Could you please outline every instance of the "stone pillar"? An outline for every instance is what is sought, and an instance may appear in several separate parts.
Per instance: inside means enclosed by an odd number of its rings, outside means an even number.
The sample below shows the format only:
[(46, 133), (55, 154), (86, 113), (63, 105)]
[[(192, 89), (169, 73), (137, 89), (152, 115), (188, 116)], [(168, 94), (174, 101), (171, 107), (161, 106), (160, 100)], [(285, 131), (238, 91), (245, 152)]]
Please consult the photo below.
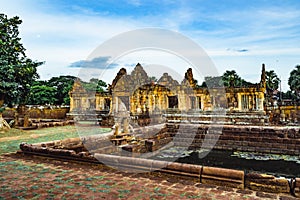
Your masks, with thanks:
[(123, 132), (125, 133), (129, 133), (129, 122), (128, 118), (125, 118), (123, 122)]
[(261, 106), (259, 106), (261, 111), (265, 110), (264, 109), (264, 95), (263, 94), (261, 95), (260, 96), (259, 100), (260, 98), (260, 103), (259, 101), (260, 105)]
[[(14, 125), (16, 127), (18, 127), (19, 123), (19, 119), (18, 112), (15, 112), (14, 115), (14, 122), (15, 120)], [(0, 113), (1, 117), (0, 118), (2, 117), (2, 113)]]
[(113, 110), (113, 97), (110, 102), (110, 105), (109, 110), (110, 108), (109, 113), (110, 114), (111, 114)]
[(165, 98), (168, 98), (167, 95), (163, 95), (161, 98), (161, 106), (163, 110), (164, 110), (169, 107), (168, 102), (169, 101)]
[(74, 100), (72, 96), (70, 96), (70, 112), (72, 112), (74, 108)]
[(115, 134), (115, 136), (119, 134), (119, 126), (118, 122), (116, 122), (114, 127), (115, 129), (114, 136)]
[(117, 96), (115, 98), (115, 111), (117, 114), (118, 110), (119, 103), (118, 100), (119, 100)]
[(249, 110), (253, 110), (253, 95), (251, 94), (249, 95), (248, 96), (248, 108)]
[(97, 96), (95, 96), (95, 109), (98, 110), (103, 110), (104, 108), (103, 104), (101, 102), (100, 98)]
[(185, 101), (186, 96), (180, 91), (180, 93), (179, 91), (177, 96), (178, 102), (178, 109), (181, 110), (187, 110), (186, 105), (186, 99)]
[(236, 94), (238, 95), (238, 110), (241, 111), (242, 109), (242, 105), (241, 94), (240, 93)]
[(24, 122), (23, 127), (29, 127), (29, 116), (27, 112), (24, 114)]

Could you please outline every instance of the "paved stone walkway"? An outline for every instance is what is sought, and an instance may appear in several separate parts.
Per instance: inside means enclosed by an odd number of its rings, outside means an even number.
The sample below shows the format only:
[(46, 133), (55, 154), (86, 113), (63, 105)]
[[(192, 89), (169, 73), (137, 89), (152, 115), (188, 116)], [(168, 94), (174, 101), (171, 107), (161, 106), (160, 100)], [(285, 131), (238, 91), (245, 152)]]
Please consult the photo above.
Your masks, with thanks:
[(74, 162), (69, 162), (45, 158), (30, 156), (24, 156), (19, 154), (1, 155), (0, 158), (0, 199), (174, 199), (205, 199), (210, 200), (214, 199), (218, 200), (227, 199), (237, 200), (244, 199), (274, 199), (291, 200), (295, 198), (288, 194), (273, 194), (244, 190), (201, 184), (188, 180), (172, 176), (159, 173), (129, 174), (131, 173), (120, 172), (101, 165), (86, 164)]

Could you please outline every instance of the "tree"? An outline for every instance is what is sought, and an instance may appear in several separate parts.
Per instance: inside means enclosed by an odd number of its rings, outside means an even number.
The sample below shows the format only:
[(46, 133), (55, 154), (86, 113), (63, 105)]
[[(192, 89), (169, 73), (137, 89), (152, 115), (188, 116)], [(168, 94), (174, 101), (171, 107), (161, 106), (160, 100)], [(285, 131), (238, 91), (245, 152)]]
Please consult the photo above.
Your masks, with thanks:
[(213, 76), (208, 76), (204, 78), (204, 81), (200, 87), (208, 87), (212, 88), (217, 87), (223, 87), (223, 83), (222, 78), (221, 76), (211, 77)]
[(274, 96), (274, 91), (277, 90), (280, 82), (280, 80), (277, 75), (274, 71), (275, 70), (269, 70), (271, 71), (266, 71), (265, 76), (266, 76), (266, 80), (267, 100), (269, 102), (272, 104), (273, 104), (274, 99), (278, 98), (275, 94)]
[(235, 70), (230, 70), (232, 71), (227, 70), (222, 76), (210, 77), (212, 76), (205, 77), (205, 79), (201, 86), (199, 87), (208, 87), (206, 86), (213, 87), (227, 87), (234, 86), (232, 87), (247, 86), (245, 87), (252, 85), (252, 83), (248, 82), (243, 79), (237, 74)]
[(295, 94), (290, 90), (286, 91), (288, 92), (281, 92), (282, 99), (285, 100), (283, 99), (295, 100), (296, 98)]
[(105, 87), (107, 87), (107, 86), (106, 82), (103, 81), (96, 78), (91, 78), (89, 82), (86, 82), (82, 81), (82, 84), (85, 89), (90, 92), (103, 92)]
[(57, 99), (55, 103), (55, 104), (60, 105), (64, 104), (69, 105), (70, 103), (69, 92), (72, 88), (73, 85), (76, 78), (77, 77), (68, 75), (66, 76), (52, 77), (47, 83), (47, 84), (49, 87), (53, 87), (56, 89), (55, 98)]
[(225, 87), (234, 86), (240, 86), (241, 84), (241, 77), (237, 74), (235, 70), (230, 70), (232, 71), (227, 70), (222, 76), (222, 80)]
[(53, 87), (48, 86), (42, 82), (38, 82), (40, 83), (39, 85), (37, 81), (31, 88), (30, 94), (28, 99), (27, 103), (33, 105), (41, 105), (50, 104), (52, 105), (56, 103), (57, 101), (56, 95), (55, 94), (57, 93), (57, 89)]
[(225, 87), (231, 87), (229, 86), (237, 87), (242, 86), (246, 87), (252, 85), (252, 83), (247, 81), (243, 79), (237, 74), (235, 70), (230, 70), (232, 71), (227, 70), (222, 76), (222, 80), (224, 84)]
[(97, 84), (97, 86), (96, 91), (99, 92), (103, 92), (107, 86), (106, 82), (105, 82), (101, 80), (99, 80)]
[(300, 65), (297, 65), (294, 70), (293, 69), (290, 73), (290, 76), (288, 80), (288, 84), (289, 84), (291, 91), (295, 92), (294, 93), (297, 97), (298, 100), (300, 97)]
[(272, 93), (275, 90), (277, 90), (279, 86), (280, 80), (276, 73), (275, 74), (274, 70), (269, 70), (271, 71), (266, 71), (266, 84), (267, 90), (271, 91)]
[(150, 81), (155, 83), (156, 82), (159, 80), (154, 76), (150, 76), (152, 77), (149, 77)]
[(20, 41), (19, 32), (18, 28), (22, 21), (16, 16), (12, 18), (8, 18), (5, 14), (0, 14), (0, 84), (0, 108), (5, 103), (9, 105), (15, 103), (24, 103), (27, 99), (28, 94), (33, 81), (39, 77), (37, 73), (37, 67), (44, 63), (40, 62), (35, 62), (28, 58), (25, 53), (25, 49)]

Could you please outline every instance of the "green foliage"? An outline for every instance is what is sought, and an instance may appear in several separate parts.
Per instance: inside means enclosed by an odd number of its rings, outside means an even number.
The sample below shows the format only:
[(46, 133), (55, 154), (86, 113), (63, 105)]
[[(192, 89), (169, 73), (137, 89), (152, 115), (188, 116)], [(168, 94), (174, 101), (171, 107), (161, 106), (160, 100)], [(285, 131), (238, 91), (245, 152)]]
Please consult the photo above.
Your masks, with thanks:
[(56, 95), (55, 94), (57, 93), (57, 89), (56, 88), (47, 86), (48, 85), (35, 85), (31, 87), (31, 89), (28, 102), (26, 103), (33, 105), (41, 105), (50, 104), (52, 105), (56, 103), (57, 101)]
[(209, 77), (205, 77), (205, 79), (201, 86), (202, 87), (211, 87), (209, 88), (218, 87), (223, 87), (222, 77), (220, 76), (213, 77), (211, 76), (207, 76)]
[(82, 84), (85, 89), (90, 92), (103, 92), (105, 87), (107, 87), (107, 86), (106, 82), (103, 81), (96, 78), (91, 78), (89, 82), (86, 82), (82, 81)]
[(157, 82), (158, 80), (155, 76), (151, 76), (150, 78), (149, 76), (150, 81)]
[(287, 92), (283, 92), (281, 93), (282, 99), (286, 99), (295, 100), (296, 98), (296, 96), (292, 91), (288, 90)]
[(67, 106), (70, 102), (69, 96), (69, 92), (72, 88), (74, 81), (77, 78), (73, 76), (60, 76), (58, 77), (52, 77), (50, 80), (46, 81), (39, 80), (34, 82), (28, 99), (27, 104), (36, 105), (43, 105), (48, 104), (55, 105), (53, 104), (59, 105), (66, 104)]
[(299, 100), (300, 96), (300, 65), (297, 65), (294, 70), (293, 69), (290, 73), (290, 76), (288, 80), (288, 83), (290, 87), (291, 91), (293, 91), (295, 95), (296, 95)]
[(275, 70), (269, 70), (271, 71), (266, 71), (266, 85), (267, 93), (266, 97), (267, 101), (273, 103), (274, 99), (279, 97), (274, 96), (273, 92), (278, 89), (278, 88), (280, 81), (280, 80), (277, 75), (274, 71)]
[(55, 103), (59, 105), (65, 104), (68, 105), (70, 104), (69, 92), (72, 88), (73, 85), (76, 78), (77, 77), (73, 76), (67, 75), (68, 76), (64, 76), (54, 77), (52, 78), (48, 81), (48, 85), (55, 88), (56, 89), (55, 98), (57, 99)]
[(24, 103), (29, 92), (33, 81), (38, 78), (37, 70), (36, 68), (40, 65), (44, 63), (41, 62), (35, 62), (25, 56), (25, 49), (20, 41), (22, 40), (19, 36), (19, 25), (23, 22), (18, 17), (8, 18), (5, 14), (0, 14), (0, 83), (0, 102), (9, 104), (16, 103)]
[(242, 86), (246, 87), (252, 85), (252, 83), (248, 82), (243, 79), (237, 74), (235, 70), (230, 70), (232, 71), (227, 70), (222, 76), (217, 76), (213, 77), (211, 76), (205, 77), (205, 79), (201, 86), (199, 87), (208, 87), (212, 88), (217, 87), (231, 87), (229, 86), (238, 87), (242, 87)]
[(277, 89), (278, 89), (280, 81), (279, 77), (277, 75), (274, 71), (275, 70), (269, 70), (271, 71), (266, 71), (266, 84), (267, 90), (272, 91), (276, 90)]
[(227, 70), (222, 76), (222, 80), (223, 82), (225, 87), (233, 86), (234, 87), (246, 87), (251, 85), (253, 83), (248, 82), (243, 79), (237, 74), (235, 70), (230, 70), (232, 71)]
[[(46, 104), (57, 105), (69, 105), (70, 103), (69, 93), (73, 86), (74, 82), (77, 77), (68, 75), (66, 76), (53, 77), (47, 81), (38, 80), (40, 81), (34, 81), (32, 85), (30, 94), (26, 104), (37, 105), (42, 105)], [(97, 78), (93, 78), (88, 82), (82, 81), (82, 85), (87, 91), (94, 92), (103, 92), (105, 87), (107, 87), (107, 85), (104, 81), (96, 79)]]

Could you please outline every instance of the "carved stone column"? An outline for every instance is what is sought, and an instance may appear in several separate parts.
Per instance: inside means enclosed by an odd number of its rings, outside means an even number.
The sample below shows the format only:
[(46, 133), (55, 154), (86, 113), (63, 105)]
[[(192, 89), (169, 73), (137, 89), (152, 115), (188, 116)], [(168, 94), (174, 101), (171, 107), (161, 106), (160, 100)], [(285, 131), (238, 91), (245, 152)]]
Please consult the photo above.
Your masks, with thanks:
[(239, 93), (237, 94), (238, 98), (238, 110), (241, 111), (242, 109), (242, 105), (241, 94)]

